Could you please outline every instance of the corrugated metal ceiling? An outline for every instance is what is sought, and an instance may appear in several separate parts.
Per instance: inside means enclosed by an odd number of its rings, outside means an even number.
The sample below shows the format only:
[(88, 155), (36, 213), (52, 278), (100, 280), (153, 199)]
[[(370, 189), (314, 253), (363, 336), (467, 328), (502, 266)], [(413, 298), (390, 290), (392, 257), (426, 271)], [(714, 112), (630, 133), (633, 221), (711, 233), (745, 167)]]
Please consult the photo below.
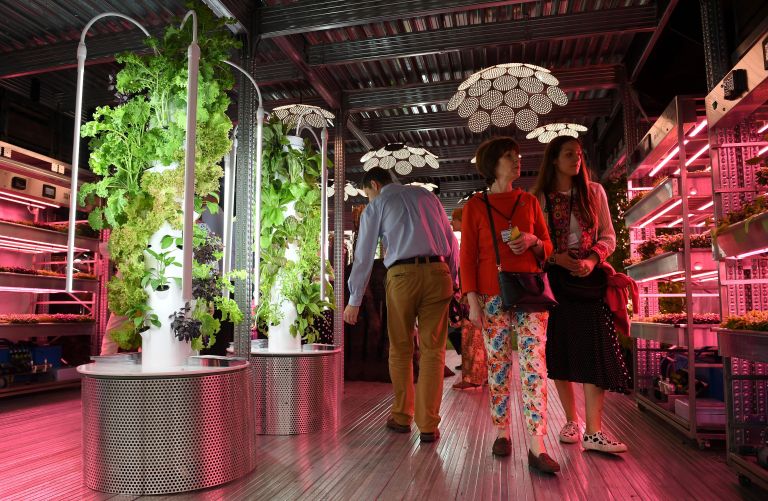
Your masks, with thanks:
[[(468, 161), (474, 147), (487, 136), (502, 134), (525, 136), (512, 128), (490, 130), (483, 134), (472, 134), (462, 121), (444, 107), (457, 83), (485, 66), (514, 61), (534, 63), (570, 76), (569, 102), (563, 118), (592, 127), (605, 120), (618, 100), (622, 66), (633, 46), (644, 45), (659, 19), (656, 2), (645, 0), (517, 0), (485, 7), (489, 2), (406, 0), (393, 4), (369, 0), (320, 2), (269, 0), (263, 2), (263, 38), (251, 38), (251, 45), (257, 47), (255, 74), (265, 84), (262, 91), (270, 107), (293, 101), (323, 104), (319, 90), (339, 93), (345, 102), (359, 102), (349, 116), (375, 148), (395, 140), (450, 153), (443, 170), (414, 173), (411, 177), (440, 184), (455, 181), (457, 175), (471, 184), (478, 179)], [(51, 59), (40, 49), (54, 49), (76, 41), (84, 24), (99, 12), (116, 11), (135, 17), (150, 28), (158, 29), (185, 11), (184, 0), (81, 0), (0, 1), (0, 19), (5, 20), (0, 36), (0, 87), (26, 96), (39, 83), (41, 103), (66, 112), (74, 107), (74, 70), (65, 69), (66, 61), (74, 61), (74, 51), (68, 48), (56, 70), (40, 73), (39, 67)], [(87, 67), (86, 108), (109, 103), (108, 75), (116, 70), (114, 62)], [(95, 24), (91, 38), (129, 37), (133, 30), (129, 22), (109, 20)], [(218, 0), (247, 27), (252, 27), (258, 2), (243, 0)], [(306, 68), (321, 76), (322, 84), (303, 72), (281, 49), (287, 39), (299, 49)], [(534, 172), (541, 145), (522, 139), (525, 149), (523, 171)], [(350, 137), (347, 146), (350, 174), (360, 167), (356, 161), (366, 148)], [(464, 193), (465, 184), (451, 184), (455, 192), (442, 194), (449, 210)], [(406, 105), (414, 92), (431, 94), (426, 104)], [(293, 31), (280, 32), (282, 15), (290, 16)], [(15, 58), (26, 54), (27, 60), (14, 66)], [(355, 22), (356, 14), (375, 21)]]

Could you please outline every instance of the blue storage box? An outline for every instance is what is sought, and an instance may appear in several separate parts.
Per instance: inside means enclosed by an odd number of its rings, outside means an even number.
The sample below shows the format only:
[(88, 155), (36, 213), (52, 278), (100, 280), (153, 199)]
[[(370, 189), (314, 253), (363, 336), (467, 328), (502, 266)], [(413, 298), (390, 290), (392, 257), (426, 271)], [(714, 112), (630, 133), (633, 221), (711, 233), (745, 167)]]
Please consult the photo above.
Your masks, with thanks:
[(61, 346), (51, 345), (44, 346), (36, 346), (32, 347), (32, 353), (33, 363), (37, 365), (44, 364), (46, 361), (55, 368), (59, 367), (61, 363), (62, 350)]
[[(695, 376), (698, 380), (707, 382), (708, 386), (706, 396), (720, 401), (724, 401), (724, 373), (722, 368), (715, 368), (708, 367), (704, 368), (697, 368)], [(688, 361), (687, 357), (680, 355), (675, 355), (675, 369), (688, 368)]]

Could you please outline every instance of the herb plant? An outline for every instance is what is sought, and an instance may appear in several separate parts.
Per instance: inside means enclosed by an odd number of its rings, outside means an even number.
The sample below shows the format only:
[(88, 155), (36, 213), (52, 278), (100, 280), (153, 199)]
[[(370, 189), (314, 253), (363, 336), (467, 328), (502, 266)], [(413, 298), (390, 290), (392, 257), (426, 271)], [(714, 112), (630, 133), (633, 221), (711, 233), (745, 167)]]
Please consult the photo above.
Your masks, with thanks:
[[(169, 281), (165, 274), (167, 268), (172, 266), (181, 267), (181, 264), (176, 261), (173, 255), (169, 252), (156, 252), (149, 248), (145, 251), (155, 259), (156, 267), (148, 268), (141, 282), (142, 287), (149, 285), (153, 290), (160, 291), (168, 290), (168, 285)], [(176, 277), (174, 278), (180, 286), (180, 278)]]
[[(324, 309), (333, 307), (333, 303), (320, 298), (319, 270), (320, 266), (320, 243), (319, 238), (321, 222), (320, 207), (320, 178), (321, 156), (311, 148), (310, 142), (306, 140), (303, 151), (287, 148), (289, 127), (274, 118), (264, 128), (261, 233), (258, 244), (261, 248), (261, 278), (260, 289), (262, 301), (255, 313), (256, 327), (265, 334), (270, 326), (278, 325), (282, 320), (278, 302), (286, 298), (296, 306), (298, 317), (290, 329), (292, 335), (299, 336), (308, 342), (315, 342), (320, 334), (313, 325)], [(298, 247), (298, 263), (285, 259), (285, 250), (290, 243)], [(286, 216), (286, 209), (289, 204), (294, 204), (296, 216)], [(329, 298), (333, 298), (333, 291), (329, 285), (327, 292)], [(281, 286), (273, 298), (273, 290), (277, 283)]]
[[(213, 345), (216, 339), (215, 335), (220, 331), (221, 321), (242, 322), (243, 315), (236, 303), (230, 296), (233, 291), (232, 279), (245, 279), (245, 272), (235, 271), (222, 275), (216, 268), (216, 263), (221, 259), (223, 247), (220, 238), (210, 232), (205, 225), (195, 225), (193, 273), (192, 285), (194, 299), (172, 315), (171, 329), (179, 340), (191, 341), (194, 351)], [(221, 312), (221, 320), (214, 318), (213, 313), (216, 308)]]

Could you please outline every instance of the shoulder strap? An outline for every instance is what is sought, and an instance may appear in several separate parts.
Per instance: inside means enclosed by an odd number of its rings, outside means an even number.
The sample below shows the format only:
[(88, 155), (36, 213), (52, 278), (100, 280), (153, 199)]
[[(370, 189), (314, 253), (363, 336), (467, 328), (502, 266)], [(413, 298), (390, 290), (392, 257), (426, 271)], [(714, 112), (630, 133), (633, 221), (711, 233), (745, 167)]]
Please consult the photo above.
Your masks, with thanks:
[[(486, 206), (489, 219), (491, 232), (494, 245), (494, 252), (495, 250), (497, 268), (500, 273), (501, 269), (500, 257), (494, 222), (491, 211), (491, 207), (487, 190), (484, 194), (484, 199)], [(518, 204), (522, 196), (522, 192), (517, 198), (510, 215), (510, 219), (511, 221), (516, 209)]]
[(490, 223), (490, 227), (493, 241), (496, 258), (497, 270), (501, 271), (500, 257), (495, 229), (495, 225), (494, 224), (487, 192), (484, 194), (484, 198)]

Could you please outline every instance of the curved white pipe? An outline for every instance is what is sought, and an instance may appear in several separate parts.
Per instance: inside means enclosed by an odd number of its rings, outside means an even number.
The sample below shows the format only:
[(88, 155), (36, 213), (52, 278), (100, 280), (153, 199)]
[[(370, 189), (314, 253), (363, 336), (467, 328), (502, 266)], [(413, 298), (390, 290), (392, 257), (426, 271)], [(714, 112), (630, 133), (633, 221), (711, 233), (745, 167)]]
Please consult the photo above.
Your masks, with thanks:
[(75, 232), (78, 192), (79, 159), (83, 85), (84, 75), (84, 66), (87, 53), (85, 38), (88, 31), (95, 22), (105, 17), (119, 17), (129, 21), (139, 28), (148, 38), (152, 35), (137, 21), (130, 17), (120, 13), (112, 12), (106, 12), (96, 16), (89, 21), (82, 31), (77, 50), (77, 75), (73, 146), (71, 165), (71, 180), (70, 203), (66, 266), (66, 275), (65, 292), (73, 293), (73, 279)]
[(195, 10), (191, 10), (187, 12), (180, 25), (180, 29), (182, 29), (189, 18), (192, 17), (193, 22), (192, 33), (192, 43), (197, 45), (198, 39), (197, 35), (198, 31), (197, 16)]
[(200, 51), (197, 41), (197, 17), (195, 11), (188, 11), (181, 24), (181, 29), (191, 15), (193, 22), (192, 41), (188, 48), (187, 114), (185, 148), (185, 166), (183, 212), (183, 248), (182, 281), (182, 297), (185, 302), (192, 301), (193, 235), (194, 229), (195, 161), (196, 129), (196, 118), (198, 95), (198, 86)]
[[(256, 214), (254, 225), (255, 242), (254, 257), (254, 289), (253, 294), (254, 308), (258, 307), (260, 299), (259, 286), (260, 288), (260, 261), (261, 205), (262, 175), (263, 135), (264, 113), (261, 93), (258, 85), (253, 77), (244, 69), (238, 65), (229, 61), (224, 61), (247, 77), (254, 87), (257, 93), (259, 104), (257, 111), (256, 166), (255, 200)], [(231, 212), (225, 215), (225, 225), (227, 220), (232, 221)], [(248, 162), (252, 162), (251, 158)]]
[(229, 65), (238, 70), (245, 76), (248, 78), (254, 87), (258, 95), (259, 107), (262, 107), (262, 96), (258, 85), (253, 77), (244, 69), (240, 66), (230, 61), (226, 60), (223, 62)]
[(259, 106), (257, 110), (257, 130), (256, 159), (256, 172), (255, 203), (257, 210), (254, 232), (256, 236), (256, 242), (254, 258), (254, 308), (259, 307), (260, 293), (260, 268), (261, 216), (262, 169), (263, 141), (264, 110), (261, 103), (260, 93), (259, 95)]
[(327, 172), (327, 160), (328, 136), (327, 127), (324, 125), (321, 135), (321, 225), (320, 266), (320, 294), (321, 300), (326, 300), (326, 260), (328, 233), (327, 221), (328, 217), (327, 184), (328, 173)]
[(326, 270), (328, 229), (327, 224), (328, 213), (327, 194), (327, 154), (328, 142), (326, 121), (324, 117), (324, 125), (321, 134), (321, 140), (318, 140), (317, 136), (311, 127), (307, 127), (301, 128), (301, 123), (303, 118), (308, 112), (300, 114), (297, 120), (296, 133), (297, 137), (303, 130), (308, 130), (315, 139), (321, 148), (321, 223), (320, 246), (320, 294), (321, 300), (325, 300), (326, 296)]
[(224, 182), (223, 223), (222, 234), (224, 252), (223, 257), (222, 274), (229, 273), (232, 268), (231, 257), (232, 235), (233, 233), (232, 228), (234, 193), (234, 182), (236, 173), (237, 151), (238, 144), (237, 137), (237, 126), (234, 127), (233, 134), (233, 147), (229, 154), (225, 157), (224, 168)]

